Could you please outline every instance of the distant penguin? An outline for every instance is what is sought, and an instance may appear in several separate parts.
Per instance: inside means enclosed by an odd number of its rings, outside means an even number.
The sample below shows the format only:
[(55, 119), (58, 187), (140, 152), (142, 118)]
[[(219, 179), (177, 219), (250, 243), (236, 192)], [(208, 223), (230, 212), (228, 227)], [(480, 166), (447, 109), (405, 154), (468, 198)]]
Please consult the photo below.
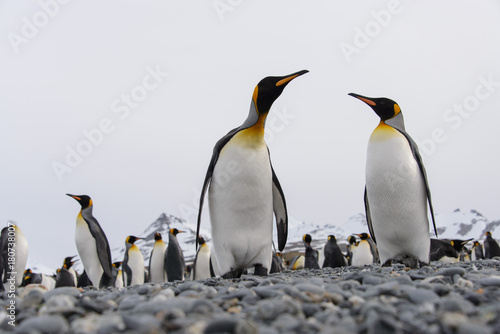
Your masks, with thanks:
[(491, 232), (487, 231), (489, 232), (484, 233), (486, 234), (486, 238), (483, 244), (485, 256), (486, 259), (491, 259), (494, 257), (500, 256), (500, 248), (496, 240), (493, 239)]
[(194, 260), (191, 272), (191, 280), (199, 280), (206, 279), (211, 277), (210, 266), (211, 256), (210, 247), (206, 243), (203, 237), (199, 236), (198, 239), (199, 248)]
[(466, 240), (458, 239), (453, 239), (449, 241), (449, 242), (455, 250), (459, 253), (460, 253), (467, 243), (473, 240), (473, 238), (471, 238)]
[(85, 270), (84, 270), (80, 276), (79, 274), (78, 280), (77, 287), (84, 287), (93, 286), (93, 285)]
[(365, 209), (370, 234), (377, 245), (382, 265), (387, 266), (391, 265), (393, 259), (407, 259), (413, 266), (424, 265), (429, 262), (430, 240), (429, 225), (427, 207), (429, 207), (436, 235), (437, 235), (430, 192), (425, 169), (415, 141), (406, 132), (402, 113), (398, 104), (392, 100), (385, 98), (371, 98), (352, 93), (348, 94), (362, 101), (371, 107), (380, 118), (380, 122), (371, 135), (368, 144), (366, 164)]
[(64, 268), (72, 275), (73, 279), (74, 285), (71, 285), (76, 287), (78, 282), (78, 276), (76, 272), (73, 267), (73, 266), (76, 261), (73, 261), (73, 258), (77, 257), (75, 256), (69, 256), (71, 257), (66, 257), (64, 260), (62, 268)]
[(459, 260), (463, 262), (469, 262), (471, 261), (471, 257), (470, 256), (471, 252), (465, 245), (460, 252), (459, 256)]
[(111, 265), (113, 265), (113, 271), (114, 283), (114, 287), (118, 288), (120, 289), (124, 287), (122, 270), (120, 270), (120, 268), (122, 264), (122, 262), (115, 262)]
[(281, 252), (273, 252), (272, 264), (271, 266), (270, 273), (281, 273), (284, 269), (282, 257)]
[(169, 230), (169, 241), (167, 249), (164, 260), (165, 262), (165, 269), (167, 274), (167, 278), (170, 283), (176, 280), (184, 280), (185, 268), (185, 263), (182, 249), (181, 248), (176, 237), (178, 233), (184, 233), (184, 231), (180, 231), (175, 228)]
[(75, 240), (80, 259), (90, 280), (95, 287), (102, 288), (110, 285), (112, 279), (111, 264), (111, 254), (109, 244), (106, 235), (96, 219), (92, 216), (93, 206), (91, 198), (86, 195), (77, 195), (66, 194), (76, 200), (81, 206), (81, 210), (78, 215), (76, 221)]
[(318, 262), (318, 254), (316, 250), (312, 248), (311, 244), (312, 238), (308, 233), (303, 236), (303, 240), (305, 248), (305, 257), (304, 268), (309, 269), (320, 269)]
[(55, 281), (54, 277), (48, 276), (42, 273), (35, 273), (30, 270), (32, 269), (26, 269), (23, 275), (20, 275), (23, 282), (20, 286), (26, 286), (32, 284), (39, 284), (43, 286), (48, 290), (52, 290), (54, 289), (56, 284), (56, 279)]
[(352, 235), (348, 237), (347, 255), (346, 253), (346, 255), (348, 266), (351, 266), (352, 264), (352, 250), (358, 246), (358, 243), (355, 236)]
[(64, 267), (57, 269), (56, 281), (55, 284), (55, 288), (62, 287), (76, 287), (75, 278), (72, 273), (68, 271), (69, 270)]
[(166, 274), (164, 266), (164, 260), (165, 254), (167, 247), (165, 243), (162, 239), (162, 235), (159, 233), (155, 233), (154, 236), (155, 243), (150, 255), (149, 262), (149, 282), (154, 283), (159, 283), (166, 282), (167, 280)]
[(140, 250), (134, 243), (138, 240), (143, 239), (133, 236), (127, 236), (125, 243), (126, 247), (124, 259), (122, 263), (122, 272), (123, 282), (125, 287), (134, 285), (139, 284), (144, 284), (144, 276), (145, 272), (144, 263), (144, 258)]
[(19, 227), (11, 222), (8, 222), (8, 238), (15, 237), (15, 245), (14, 249), (15, 253), (15, 261), (13, 270), (8, 270), (8, 272), (12, 272), (19, 273), (15, 275), (16, 281), (16, 286), (20, 286), (23, 282), (23, 278), (21, 274), (25, 271), (27, 262), (28, 254), (28, 241)]
[[(208, 190), (208, 199), (213, 245), (219, 268), (224, 278), (239, 278), (244, 270), (253, 267), (255, 275), (266, 276), (271, 268), (272, 259), (273, 213), (277, 224), (278, 248), (281, 252), (286, 245), (288, 229), (287, 209), (283, 191), (271, 164), (270, 152), (264, 139), (265, 122), (274, 101), (280, 96), (284, 89), (293, 79), (308, 72), (304, 70), (285, 76), (264, 78), (255, 87), (252, 97), (248, 116), (242, 125), (232, 130), (217, 142), (214, 148), (212, 158), (207, 171), (200, 198), (197, 235), (199, 236), (202, 209), (206, 191)], [(221, 176), (236, 168), (239, 172), (230, 174), (228, 178)]]
[(471, 260), (473, 261), (477, 260), (484, 259), (483, 246), (478, 242), (480, 241), (474, 241), (471, 252)]
[(459, 262), (459, 252), (451, 244), (449, 240), (444, 240), (431, 238), (430, 249), (430, 261), (437, 261), (445, 263), (454, 263)]
[(305, 267), (305, 256), (303, 255), (295, 255), (291, 260), (288, 268), (292, 270), (297, 270), (304, 269)]
[(379, 263), (379, 256), (377, 247), (375, 243), (368, 233), (362, 233), (357, 235), (359, 238), (360, 236), (361, 241), (365, 240), (369, 243), (371, 252), (373, 257), (373, 263)]
[[(373, 262), (373, 255), (371, 246), (367, 238), (360, 240), (355, 247), (351, 246), (352, 256), (351, 262), (352, 266), (360, 266), (371, 265)], [(357, 235), (361, 237), (361, 234)]]
[(333, 268), (340, 267), (347, 265), (346, 260), (341, 250), (337, 243), (336, 239), (334, 235), (329, 235), (328, 240), (324, 248), (324, 258), (325, 258), (323, 263), (322, 268), (331, 267)]

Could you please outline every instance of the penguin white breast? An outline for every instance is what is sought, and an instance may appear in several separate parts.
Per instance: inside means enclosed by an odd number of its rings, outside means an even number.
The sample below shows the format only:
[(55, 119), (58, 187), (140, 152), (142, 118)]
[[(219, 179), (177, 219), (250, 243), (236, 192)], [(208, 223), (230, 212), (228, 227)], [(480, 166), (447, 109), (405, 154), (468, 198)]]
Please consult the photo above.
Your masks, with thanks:
[(373, 257), (369, 243), (367, 241), (363, 240), (364, 241), (360, 241), (357, 247), (353, 248), (352, 263), (353, 266), (358, 266), (371, 265), (373, 262)]
[(26, 238), (20, 229), (16, 225), (15, 228), (15, 270), (11, 270), (18, 273), (16, 276), (16, 286), (20, 286), (22, 282), (23, 275), (21, 274), (25, 271), (28, 255), (29, 246)]
[(373, 228), (382, 263), (400, 255), (413, 255), (425, 262), (429, 262), (430, 239), (427, 212), (427, 199), (425, 183), (418, 164), (413, 156), (408, 140), (397, 130), (381, 122), (372, 134), (368, 146), (366, 169), (366, 185), (369, 205)]
[(123, 271), (119, 270), (116, 278), (115, 285), (116, 288), (123, 288), (124, 286), (123, 281), (123, 277), (122, 272)]
[(209, 207), (215, 253), (221, 274), (224, 274), (236, 268), (247, 268), (256, 263), (262, 264), (265, 268), (270, 269), (272, 257), (271, 249), (272, 245), (273, 204), (272, 195), (272, 174), (267, 146), (263, 140), (253, 140), (247, 136), (244, 130), (236, 134), (221, 151), (216, 165), (213, 172), (212, 182), (209, 190)]
[(97, 252), (96, 241), (93, 236), (92, 236), (87, 223), (79, 213), (77, 220), (75, 235), (75, 240), (78, 252), (86, 273), (94, 286), (99, 287), (100, 282), (103, 272)]
[(144, 284), (144, 258), (142, 254), (136, 245), (132, 245), (128, 252), (129, 258), (127, 263), (130, 268), (132, 272), (132, 276), (131, 285), (140, 284)]
[(196, 267), (194, 271), (192, 272), (196, 273), (196, 277), (193, 277), (194, 280), (206, 279), (211, 277), (210, 272), (210, 258), (211, 256), (210, 249), (206, 244), (201, 247), (201, 248), (198, 253), (196, 259)]
[(166, 278), (166, 274), (164, 268), (164, 255), (167, 247), (163, 241), (160, 240), (155, 242), (153, 251), (151, 255), (150, 268), (149, 267), (150, 275), (150, 281), (153, 283), (165, 282)]

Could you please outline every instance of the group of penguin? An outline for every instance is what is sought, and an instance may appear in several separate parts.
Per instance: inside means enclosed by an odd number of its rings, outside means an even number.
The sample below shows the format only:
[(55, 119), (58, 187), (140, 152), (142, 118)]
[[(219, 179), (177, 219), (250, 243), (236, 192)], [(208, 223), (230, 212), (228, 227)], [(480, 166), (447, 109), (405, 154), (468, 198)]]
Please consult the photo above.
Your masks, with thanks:
[[(242, 124), (228, 132), (215, 144), (200, 194), (196, 241), (197, 257), (192, 269), (194, 279), (213, 274), (226, 278), (238, 278), (245, 272), (252, 272), (256, 275), (265, 276), (275, 268), (278, 256), (273, 253), (273, 220), (276, 224), (278, 251), (283, 251), (287, 242), (288, 232), (288, 210), (283, 189), (271, 162), (269, 149), (264, 139), (265, 124), (272, 105), (292, 80), (306, 74), (306, 69), (289, 75), (264, 77), (257, 85), (252, 94), (248, 116)], [(361, 234), (359, 243), (354, 237), (349, 239), (349, 249), (346, 259), (335, 254), (334, 235), (329, 238), (324, 262), (335, 264), (344, 263), (356, 265), (378, 261), (384, 266), (390, 266), (394, 260), (416, 267), (428, 264), (434, 253), (429, 231), (429, 213), (437, 236), (433, 207), (426, 171), (416, 143), (406, 131), (401, 107), (394, 101), (387, 98), (372, 98), (353, 93), (347, 94), (367, 104), (380, 119), (368, 142), (364, 201), (369, 233)], [(69, 195), (80, 203), (81, 209), (76, 221), (75, 242), (87, 277), (94, 286), (101, 287), (117, 284), (113, 272), (118, 270), (118, 264), (112, 265), (109, 245), (103, 230), (92, 214), (92, 201), (89, 196)], [(167, 248), (158, 235), (150, 264), (150, 280), (167, 280), (184, 279), (184, 258), (175, 236), (179, 231), (171, 230)], [(120, 275), (124, 286), (144, 282), (144, 262), (137, 247), (134, 243), (138, 238), (129, 235), (126, 241), (127, 248)], [(205, 197), (207, 195), (211, 229), (212, 250), (208, 249), (199, 234)], [(306, 245), (304, 266), (320, 266), (313, 261), (315, 252), (310, 245), (311, 237), (306, 235), (304, 241)]]
[[(296, 255), (289, 262), (285, 262), (286, 267), (292, 270), (305, 269), (316, 269), (329, 267), (333, 268), (347, 266), (361, 266), (370, 265), (373, 263), (379, 263), (379, 256), (377, 247), (368, 233), (362, 233), (349, 236), (347, 240), (347, 248), (345, 254), (341, 249), (334, 235), (329, 235), (322, 252), (311, 247), (312, 237), (308, 234), (303, 235), (303, 241), (305, 248), (304, 255)], [(484, 259), (491, 259), (495, 257), (500, 257), (500, 247), (495, 239), (494, 240), (490, 231), (485, 233), (486, 237), (482, 245), (478, 240), (473, 241), (470, 249), (466, 247), (467, 243), (471, 242), (473, 238), (465, 240), (457, 239), (437, 239), (431, 238), (430, 251), (430, 261), (435, 261), (447, 263), (455, 263), (461, 261), (472, 261)], [(361, 239), (357, 242), (356, 236)]]

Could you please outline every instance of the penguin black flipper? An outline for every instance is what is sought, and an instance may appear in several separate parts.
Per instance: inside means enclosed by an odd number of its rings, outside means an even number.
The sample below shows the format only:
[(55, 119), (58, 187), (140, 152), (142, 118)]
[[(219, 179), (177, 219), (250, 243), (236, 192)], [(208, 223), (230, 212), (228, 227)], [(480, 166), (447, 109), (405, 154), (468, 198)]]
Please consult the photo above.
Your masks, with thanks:
[[(90, 232), (96, 241), (96, 245), (98, 257), (102, 267), (105, 275), (112, 279), (112, 269), (111, 254), (109, 244), (105, 234), (95, 218), (91, 216), (92, 217), (84, 217), (88, 224)], [(106, 280), (102, 280), (104, 284), (107, 284)]]
[(214, 169), (218, 159), (220, 153), (222, 149), (236, 133), (240, 131), (242, 127), (239, 127), (232, 130), (219, 140), (216, 144), (213, 150), (213, 154), (208, 168), (201, 193), (200, 200), (197, 222), (196, 241), (195, 243), (196, 251), (198, 250), (198, 243), (199, 233), (201, 221), (201, 215), (203, 207), (205, 194), (211, 181)]
[(367, 223), (370, 235), (373, 241), (376, 243), (375, 235), (373, 229), (371, 216), (370, 212), (368, 199), (366, 185), (365, 187), (364, 196), (365, 212)]
[(417, 145), (411, 137), (406, 131), (404, 126), (403, 115), (400, 113), (393, 118), (384, 122), (400, 132), (407, 140), (410, 146), (413, 155), (418, 165), (425, 183), (427, 198), (428, 202), (434, 229), (436, 238), (438, 237), (433, 208), (431, 196), (430, 189), (428, 182), (427, 174)]
[(286, 203), (284, 196), (284, 194), (278, 179), (271, 164), (273, 187), (272, 186), (273, 200), (273, 210), (275, 215), (276, 221), (277, 232), (278, 240), (278, 246), (279, 252), (283, 250), (285, 246), (287, 241), (288, 225), (288, 219)]

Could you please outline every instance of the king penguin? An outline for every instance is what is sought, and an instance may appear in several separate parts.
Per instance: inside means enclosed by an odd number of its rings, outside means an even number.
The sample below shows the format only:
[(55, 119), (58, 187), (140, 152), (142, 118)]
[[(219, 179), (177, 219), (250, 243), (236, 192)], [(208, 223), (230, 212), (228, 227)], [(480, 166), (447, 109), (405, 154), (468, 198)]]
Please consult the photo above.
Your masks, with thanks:
[(186, 270), (183, 252), (180, 246), (176, 237), (178, 233), (184, 233), (184, 231), (180, 231), (175, 228), (169, 230), (169, 241), (167, 249), (165, 253), (164, 262), (165, 269), (167, 276), (168, 281), (172, 282), (176, 280), (184, 280), (185, 268)]
[(308, 234), (303, 235), (303, 240), (305, 248), (305, 257), (304, 268), (309, 269), (320, 269), (318, 262), (318, 252), (314, 249), (311, 247), (312, 237)]
[(380, 118), (380, 122), (371, 135), (368, 144), (366, 166), (365, 210), (370, 234), (377, 245), (382, 265), (387, 266), (391, 265), (393, 259), (401, 259), (412, 267), (418, 267), (418, 262), (425, 264), (429, 263), (430, 241), (429, 225), (427, 209), (428, 203), (436, 236), (437, 232), (429, 187), (426, 172), (416, 144), (406, 131), (400, 106), (395, 102), (387, 98), (371, 98), (351, 93), (348, 94), (364, 102), (371, 107)]
[(109, 286), (112, 280), (111, 259), (111, 254), (109, 244), (106, 235), (96, 219), (92, 216), (93, 207), (93, 203), (90, 197), (86, 195), (77, 195), (66, 194), (76, 200), (81, 206), (81, 210), (78, 215), (76, 221), (75, 240), (78, 252), (86, 273), (88, 277), (94, 286), (99, 288)]
[(341, 250), (337, 243), (336, 239), (334, 235), (329, 235), (328, 240), (324, 248), (324, 258), (325, 258), (323, 263), (322, 268), (331, 267), (333, 268), (345, 266), (347, 265), (346, 260)]
[(130, 286), (144, 283), (144, 276), (145, 272), (144, 263), (144, 258), (140, 250), (134, 243), (142, 238), (140, 238), (133, 236), (127, 236), (125, 243), (126, 247), (124, 259), (122, 263), (122, 272), (123, 282), (124, 286)]
[(288, 228), (288, 221), (286, 204), (282, 189), (270, 162), (270, 154), (264, 139), (264, 130), (266, 118), (274, 101), (279, 97), (290, 81), (308, 72), (304, 70), (289, 75), (278, 77), (267, 77), (261, 80), (254, 90), (250, 105), (249, 115), (242, 125), (232, 130), (216, 143), (201, 192), (198, 217), (197, 236), (198, 237), (205, 194), (208, 188), (209, 208), (213, 245), (219, 268), (224, 278), (239, 278), (244, 270), (253, 267), (255, 275), (266, 276), (271, 267), (272, 257), (272, 231), (273, 211), (276, 218), (279, 251), (282, 251), (286, 244)]
[(355, 234), (361, 238), (361, 239), (356, 246), (351, 248), (352, 254), (352, 258), (351, 262), (352, 266), (359, 266), (372, 265), (374, 257), (372, 251), (372, 247), (366, 237), (363, 239), (361, 236), (364, 234)]
[(0, 238), (0, 291), (4, 291), (5, 288), (3, 282), (4, 284), (4, 278), (6, 281), (7, 277), (7, 273), (10, 271), (8, 267), (9, 263), (8, 258), (8, 227), (4, 227), (1, 231)]
[(120, 268), (120, 267), (122, 264), (122, 262), (115, 262), (111, 265), (113, 266), (113, 271), (114, 285), (115, 287), (120, 289), (124, 287), (123, 280), (123, 276), (122, 271)]
[(373, 258), (373, 263), (378, 263), (379, 261), (379, 256), (377, 247), (375, 243), (368, 233), (360, 233), (362, 234), (357, 234), (358, 237), (360, 237), (361, 241), (365, 241), (366, 240), (370, 246), (370, 248)]
[(494, 257), (500, 256), (500, 248), (498, 244), (495, 239), (493, 239), (491, 232), (487, 231), (489, 232), (485, 232), (486, 238), (483, 244), (484, 248), (485, 256), (486, 259), (491, 259)]
[(478, 260), (486, 258), (484, 256), (483, 247), (477, 240), (475, 241), (474, 241), (471, 252), (471, 261)]
[(19, 227), (9, 222), (8, 230), (10, 235), (11, 231), (15, 233), (15, 257), (14, 270), (9, 270), (9, 272), (13, 272), (18, 273), (15, 275), (16, 279), (16, 286), (20, 286), (23, 282), (23, 278), (21, 274), (25, 271), (27, 262), (29, 246), (28, 248), (28, 241)]
[(352, 261), (353, 249), (355, 249), (358, 245), (358, 243), (355, 236), (352, 235), (348, 237), (347, 253), (346, 258), (347, 258), (348, 266), (350, 266), (352, 265)]
[(167, 247), (165, 243), (162, 239), (162, 235), (159, 233), (155, 233), (154, 236), (155, 243), (150, 255), (149, 262), (149, 281), (152, 283), (159, 283), (167, 281), (166, 276), (164, 265), (164, 260), (165, 254)]
[(73, 281), (73, 285), (69, 285), (76, 287), (78, 282), (78, 276), (76, 272), (73, 267), (76, 261), (73, 261), (73, 258), (77, 257), (75, 256), (65, 257), (61, 270), (65, 269), (71, 276)]
[(210, 260), (211, 256), (210, 247), (206, 243), (204, 238), (200, 236), (198, 239), (199, 248), (194, 261), (192, 269), (192, 280), (199, 280), (206, 279), (211, 277), (210, 266)]

